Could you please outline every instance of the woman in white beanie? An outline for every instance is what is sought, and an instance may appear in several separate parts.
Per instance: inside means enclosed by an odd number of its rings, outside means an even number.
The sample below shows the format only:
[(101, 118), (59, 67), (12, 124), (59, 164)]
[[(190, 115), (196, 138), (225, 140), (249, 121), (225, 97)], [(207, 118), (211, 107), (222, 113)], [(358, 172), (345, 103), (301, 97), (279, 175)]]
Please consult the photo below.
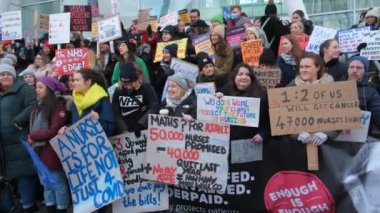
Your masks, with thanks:
[(225, 30), (224, 25), (219, 25), (215, 27), (214, 27), (212, 31), (210, 36), (210, 40), (212, 44), (212, 49), (214, 50), (215, 54), (215, 66), (224, 74), (230, 73), (232, 70), (234, 62), (234, 57), (232, 48), (228, 46), (228, 45), (225, 40)]
[(370, 26), (371, 28), (371, 30), (379, 30), (380, 28), (380, 9), (378, 6), (377, 8), (373, 8), (367, 11), (365, 15), (364, 22), (358, 25), (358, 27)]
[(247, 27), (245, 31), (245, 39), (248, 40), (261, 39), (264, 48), (268, 48), (270, 47), (266, 36), (264, 31), (261, 28), (257, 27)]

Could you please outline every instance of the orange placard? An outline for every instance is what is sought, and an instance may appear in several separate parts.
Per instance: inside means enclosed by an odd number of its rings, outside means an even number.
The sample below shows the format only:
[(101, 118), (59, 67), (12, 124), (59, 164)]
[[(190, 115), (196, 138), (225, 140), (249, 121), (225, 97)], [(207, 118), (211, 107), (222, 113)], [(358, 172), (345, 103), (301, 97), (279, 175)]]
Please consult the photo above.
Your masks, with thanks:
[(250, 65), (250, 66), (259, 65), (259, 59), (263, 51), (262, 42), (262, 40), (260, 39), (256, 39), (254, 40), (250, 40), (243, 42), (241, 42), (241, 50), (243, 58), (243, 62)]

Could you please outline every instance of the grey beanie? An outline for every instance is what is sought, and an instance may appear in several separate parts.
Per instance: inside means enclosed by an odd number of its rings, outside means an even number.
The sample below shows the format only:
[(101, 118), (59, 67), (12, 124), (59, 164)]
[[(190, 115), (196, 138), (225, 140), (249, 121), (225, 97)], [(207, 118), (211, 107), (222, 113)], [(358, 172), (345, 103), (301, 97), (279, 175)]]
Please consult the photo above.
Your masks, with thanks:
[(31, 75), (35, 76), (35, 69), (29, 66), (30, 67), (28, 67), (19, 74), (19, 76), (22, 76)]
[(13, 60), (9, 58), (2, 58), (1, 60), (1, 64), (6, 64), (14, 66), (13, 65)]
[(168, 77), (168, 80), (170, 80), (174, 82), (180, 87), (184, 90), (186, 91), (193, 88), (193, 86), (194, 86), (192, 82), (181, 75), (179, 74), (175, 74), (173, 75)]
[(18, 62), (17, 57), (17, 56), (13, 54), (8, 54), (4, 56), (4, 58), (8, 58), (12, 60), (13, 62), (13, 64), (12, 65), (17, 63)]
[(16, 78), (16, 71), (14, 67), (8, 64), (1, 64), (0, 67), (0, 74), (6, 72), (10, 73), (12, 75)]

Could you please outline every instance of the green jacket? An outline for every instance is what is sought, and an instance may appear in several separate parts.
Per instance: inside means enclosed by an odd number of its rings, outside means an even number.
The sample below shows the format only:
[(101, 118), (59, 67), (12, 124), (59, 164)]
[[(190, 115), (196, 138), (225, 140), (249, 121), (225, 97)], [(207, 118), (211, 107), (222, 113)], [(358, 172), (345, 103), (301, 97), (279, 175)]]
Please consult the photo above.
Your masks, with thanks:
[[(135, 57), (136, 63), (141, 67), (144, 77), (145, 81), (148, 83), (150, 83), (150, 78), (149, 71), (146, 65), (142, 59), (136, 56)], [(117, 62), (115, 65), (114, 70), (112, 76), (112, 85), (118, 83), (120, 76), (120, 72), (119, 63), (121, 62)]]
[[(18, 79), (10, 89), (0, 96), (0, 173), (8, 179), (16, 178), (18, 177), (32, 175), (36, 173), (33, 163), (26, 150), (20, 142), (21, 138), (26, 138), (29, 130), (30, 113), (36, 102), (36, 94), (33, 88), (26, 84), (22, 79)], [(22, 129), (16, 128), (15, 123), (17, 123)]]

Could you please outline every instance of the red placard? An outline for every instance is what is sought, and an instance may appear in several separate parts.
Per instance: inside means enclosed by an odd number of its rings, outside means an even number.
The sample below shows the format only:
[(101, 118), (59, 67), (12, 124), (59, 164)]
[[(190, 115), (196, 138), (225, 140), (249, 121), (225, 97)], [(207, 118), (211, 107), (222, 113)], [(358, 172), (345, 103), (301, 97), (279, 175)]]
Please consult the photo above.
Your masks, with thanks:
[[(310, 36), (306, 35), (295, 35), (297, 36), (293, 36), (298, 40), (299, 47), (300, 45), (301, 50), (305, 50), (306, 47), (309, 41)], [(278, 55), (282, 55), (281, 54), (283, 50), (282, 49), (282, 45), (283, 35), (280, 40), (280, 42), (278, 50)]]
[(55, 65), (57, 69), (57, 72), (62, 75), (71, 75), (80, 70), (89, 67), (88, 50), (87, 48), (78, 48), (74, 49), (64, 49), (56, 50), (55, 55), (56, 60)]

